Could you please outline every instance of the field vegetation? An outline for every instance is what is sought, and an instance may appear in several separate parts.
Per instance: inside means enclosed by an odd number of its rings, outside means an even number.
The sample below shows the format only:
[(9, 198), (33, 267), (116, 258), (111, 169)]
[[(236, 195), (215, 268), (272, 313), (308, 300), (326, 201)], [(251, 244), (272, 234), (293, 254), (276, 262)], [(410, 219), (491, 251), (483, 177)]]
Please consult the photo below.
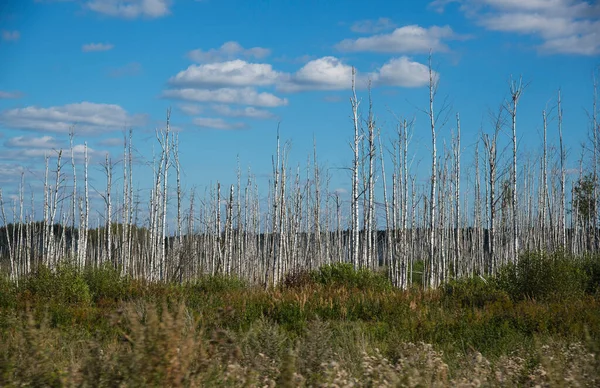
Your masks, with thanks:
[[(124, 134), (122, 159), (114, 160), (107, 154), (101, 165), (106, 187), (93, 183), (100, 205), (91, 200), (87, 145), (82, 160), (76, 159), (73, 143), (75, 128), (70, 133), (71, 148), (46, 157), (43, 192), (28, 192), (25, 174), (18, 188), (8, 196), (0, 195), (0, 386), (567, 386), (600, 386), (600, 216), (599, 210), (600, 130), (597, 102), (597, 77), (592, 79), (587, 140), (579, 154), (564, 147), (561, 92), (539, 112), (540, 145), (525, 152), (519, 147), (518, 106), (527, 93), (527, 82), (510, 78), (508, 94), (468, 147), (461, 140), (461, 116), (443, 103), (438, 106), (438, 79), (430, 60), (428, 98), (420, 113), (427, 118), (427, 138), (431, 134), (430, 174), (424, 178), (416, 173), (411, 142), (417, 124), (406, 114), (384, 133), (378, 126), (370, 93), (366, 102), (358, 97), (352, 80), (348, 195), (329, 187), (332, 171), (318, 159), (316, 140), (305, 167), (288, 165), (290, 147), (277, 136), (269, 186), (260, 188), (253, 173), (238, 173), (237, 182), (207, 186), (203, 196), (192, 190), (184, 193), (179, 155), (179, 134), (171, 129), (169, 111), (165, 127), (156, 131), (157, 154), (144, 166), (134, 163), (133, 131)], [(134, 190), (134, 173), (149, 166), (153, 183), (145, 194)], [(558, 141), (547, 141), (550, 130)]]

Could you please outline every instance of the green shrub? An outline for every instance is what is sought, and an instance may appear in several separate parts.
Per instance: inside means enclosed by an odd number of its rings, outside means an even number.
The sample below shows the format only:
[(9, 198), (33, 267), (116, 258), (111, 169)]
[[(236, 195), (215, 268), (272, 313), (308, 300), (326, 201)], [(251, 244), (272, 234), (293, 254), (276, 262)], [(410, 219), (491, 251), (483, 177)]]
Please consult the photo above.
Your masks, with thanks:
[(493, 281), (476, 276), (478, 277), (460, 279), (451, 281), (442, 286), (442, 297), (444, 302), (451, 304), (456, 304), (462, 307), (474, 307), (481, 308), (488, 304), (494, 303), (498, 301), (508, 300), (509, 296), (505, 291), (498, 288)]
[(103, 299), (108, 299), (116, 301), (128, 299), (128, 280), (121, 275), (119, 270), (109, 263), (104, 263), (106, 264), (96, 269), (91, 268), (86, 270), (83, 275), (84, 278), (88, 286), (94, 302), (97, 302)]
[(35, 272), (25, 279), (23, 287), (37, 298), (48, 301), (74, 305), (79, 304), (88, 305), (92, 300), (90, 290), (84, 278), (81, 273), (76, 267), (69, 265), (59, 265), (54, 272), (45, 266), (39, 266)]
[(313, 272), (312, 276), (314, 282), (327, 286), (345, 286), (349, 288), (387, 290), (392, 289), (392, 284), (385, 274), (380, 272), (374, 272), (368, 269), (364, 269), (355, 270), (351, 263), (339, 263), (331, 265), (325, 265)]
[(245, 289), (247, 286), (246, 282), (239, 278), (234, 276), (216, 275), (204, 275), (200, 277), (189, 286), (192, 292), (215, 293), (221, 293), (231, 291)]
[(17, 290), (14, 282), (13, 282), (6, 276), (0, 274), (0, 308), (10, 308), (15, 306), (17, 301)]
[(600, 291), (600, 255), (595, 255), (593, 256), (588, 256), (583, 258), (582, 263), (582, 267), (584, 271), (588, 277), (586, 286), (585, 291), (590, 294), (594, 294)]
[(528, 252), (520, 256), (519, 261), (515, 264), (509, 264), (501, 268), (495, 280), (495, 284), (498, 288), (507, 292), (513, 300), (521, 300), (527, 298), (541, 299), (566, 298), (582, 295), (585, 291), (588, 281), (588, 276), (582, 267), (580, 262), (561, 253), (552, 254), (538, 253), (532, 253)]

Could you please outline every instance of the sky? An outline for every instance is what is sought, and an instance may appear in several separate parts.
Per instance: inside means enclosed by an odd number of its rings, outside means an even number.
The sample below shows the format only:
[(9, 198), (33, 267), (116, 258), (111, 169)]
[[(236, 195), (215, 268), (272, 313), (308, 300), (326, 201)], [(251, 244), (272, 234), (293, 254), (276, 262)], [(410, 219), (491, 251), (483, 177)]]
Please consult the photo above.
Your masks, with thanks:
[(398, 116), (414, 120), (414, 134), (410, 151), (420, 169), (428, 171), (431, 136), (425, 111), (428, 105), (428, 60), (430, 52), (439, 86), (435, 108), (445, 106), (449, 121), (438, 128), (438, 148), (450, 143), (455, 113), (460, 113), (464, 155), (471, 154), (481, 132), (491, 130), (490, 114), (509, 97), (509, 79), (522, 77), (527, 86), (519, 102), (518, 121), (519, 151), (539, 152), (541, 143), (542, 109), (550, 110), (549, 141), (557, 143), (555, 99), (561, 89), (564, 114), (564, 131), (570, 166), (575, 168), (582, 141), (586, 142), (590, 125), (586, 112), (592, 110), (592, 73), (600, 63), (600, 4), (581, 0), (525, 0), (341, 1), (135, 0), (4, 0), (0, 7), (0, 185), (7, 197), (14, 197), (23, 171), (27, 185), (34, 190), (43, 184), (44, 155), (56, 156), (57, 149), (68, 149), (70, 128), (74, 128), (76, 153), (80, 164), (84, 141), (89, 146), (91, 179), (104, 188), (100, 165), (108, 152), (115, 163), (122, 158), (123, 134), (132, 128), (137, 160), (133, 176), (140, 191), (151, 188), (152, 169), (146, 164), (158, 150), (154, 130), (164, 127), (167, 109), (171, 107), (171, 126), (180, 136), (179, 150), (185, 190), (195, 187), (201, 192), (218, 181), (225, 185), (235, 183), (238, 163), (244, 172), (250, 167), (259, 184), (267, 185), (278, 126), (282, 140), (290, 142), (289, 164), (305, 166), (316, 142), (319, 160), (332, 173), (331, 190), (349, 191), (352, 154), (349, 144), (353, 135), (350, 106), (352, 67), (357, 69), (357, 91), (365, 117), (368, 104), (367, 83), (371, 82), (374, 113), (385, 144), (393, 136)]

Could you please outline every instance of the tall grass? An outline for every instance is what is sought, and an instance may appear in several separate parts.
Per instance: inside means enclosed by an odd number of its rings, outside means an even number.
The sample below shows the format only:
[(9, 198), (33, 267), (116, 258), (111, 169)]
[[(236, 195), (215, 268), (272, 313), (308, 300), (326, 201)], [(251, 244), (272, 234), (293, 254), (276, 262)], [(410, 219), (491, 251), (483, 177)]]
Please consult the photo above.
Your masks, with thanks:
[[(600, 383), (600, 304), (594, 269), (600, 259), (564, 260), (559, 257), (532, 254), (521, 261), (522, 267), (504, 267), (497, 278), (478, 278), (455, 281), (438, 290), (424, 291), (418, 287), (408, 292), (391, 287), (384, 276), (337, 264), (299, 275), (303, 281), (267, 289), (245, 285), (240, 279), (208, 276), (191, 283), (152, 283), (121, 277), (118, 271), (109, 267), (81, 272), (67, 266), (52, 272), (42, 268), (20, 284), (0, 280), (0, 386), (417, 386), (594, 386)], [(527, 286), (551, 281), (555, 282), (532, 293)]]

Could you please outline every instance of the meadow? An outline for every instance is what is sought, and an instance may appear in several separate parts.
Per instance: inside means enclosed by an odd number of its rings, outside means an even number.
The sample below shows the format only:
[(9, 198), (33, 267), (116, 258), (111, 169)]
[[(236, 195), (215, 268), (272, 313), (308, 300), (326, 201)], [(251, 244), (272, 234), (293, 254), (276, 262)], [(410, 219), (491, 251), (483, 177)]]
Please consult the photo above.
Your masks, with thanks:
[(506, 265), (493, 277), (477, 277), (452, 281), (436, 289), (423, 290), (416, 275), (414, 284), (404, 290), (393, 286), (385, 271), (356, 270), (349, 264), (337, 264), (288, 274), (278, 286), (264, 288), (235, 277), (205, 275), (186, 283), (153, 282), (125, 277), (111, 265), (82, 271), (72, 265), (62, 265), (54, 272), (43, 266), (18, 283), (2, 277), (0, 293), (0, 385), (8, 387), (27, 386), (80, 386), (99, 387), (130, 386), (182, 387), (207, 386), (320, 386), (324, 387), (425, 386), (599, 386), (600, 377), (600, 256), (574, 258), (564, 254), (523, 253), (517, 265)]

